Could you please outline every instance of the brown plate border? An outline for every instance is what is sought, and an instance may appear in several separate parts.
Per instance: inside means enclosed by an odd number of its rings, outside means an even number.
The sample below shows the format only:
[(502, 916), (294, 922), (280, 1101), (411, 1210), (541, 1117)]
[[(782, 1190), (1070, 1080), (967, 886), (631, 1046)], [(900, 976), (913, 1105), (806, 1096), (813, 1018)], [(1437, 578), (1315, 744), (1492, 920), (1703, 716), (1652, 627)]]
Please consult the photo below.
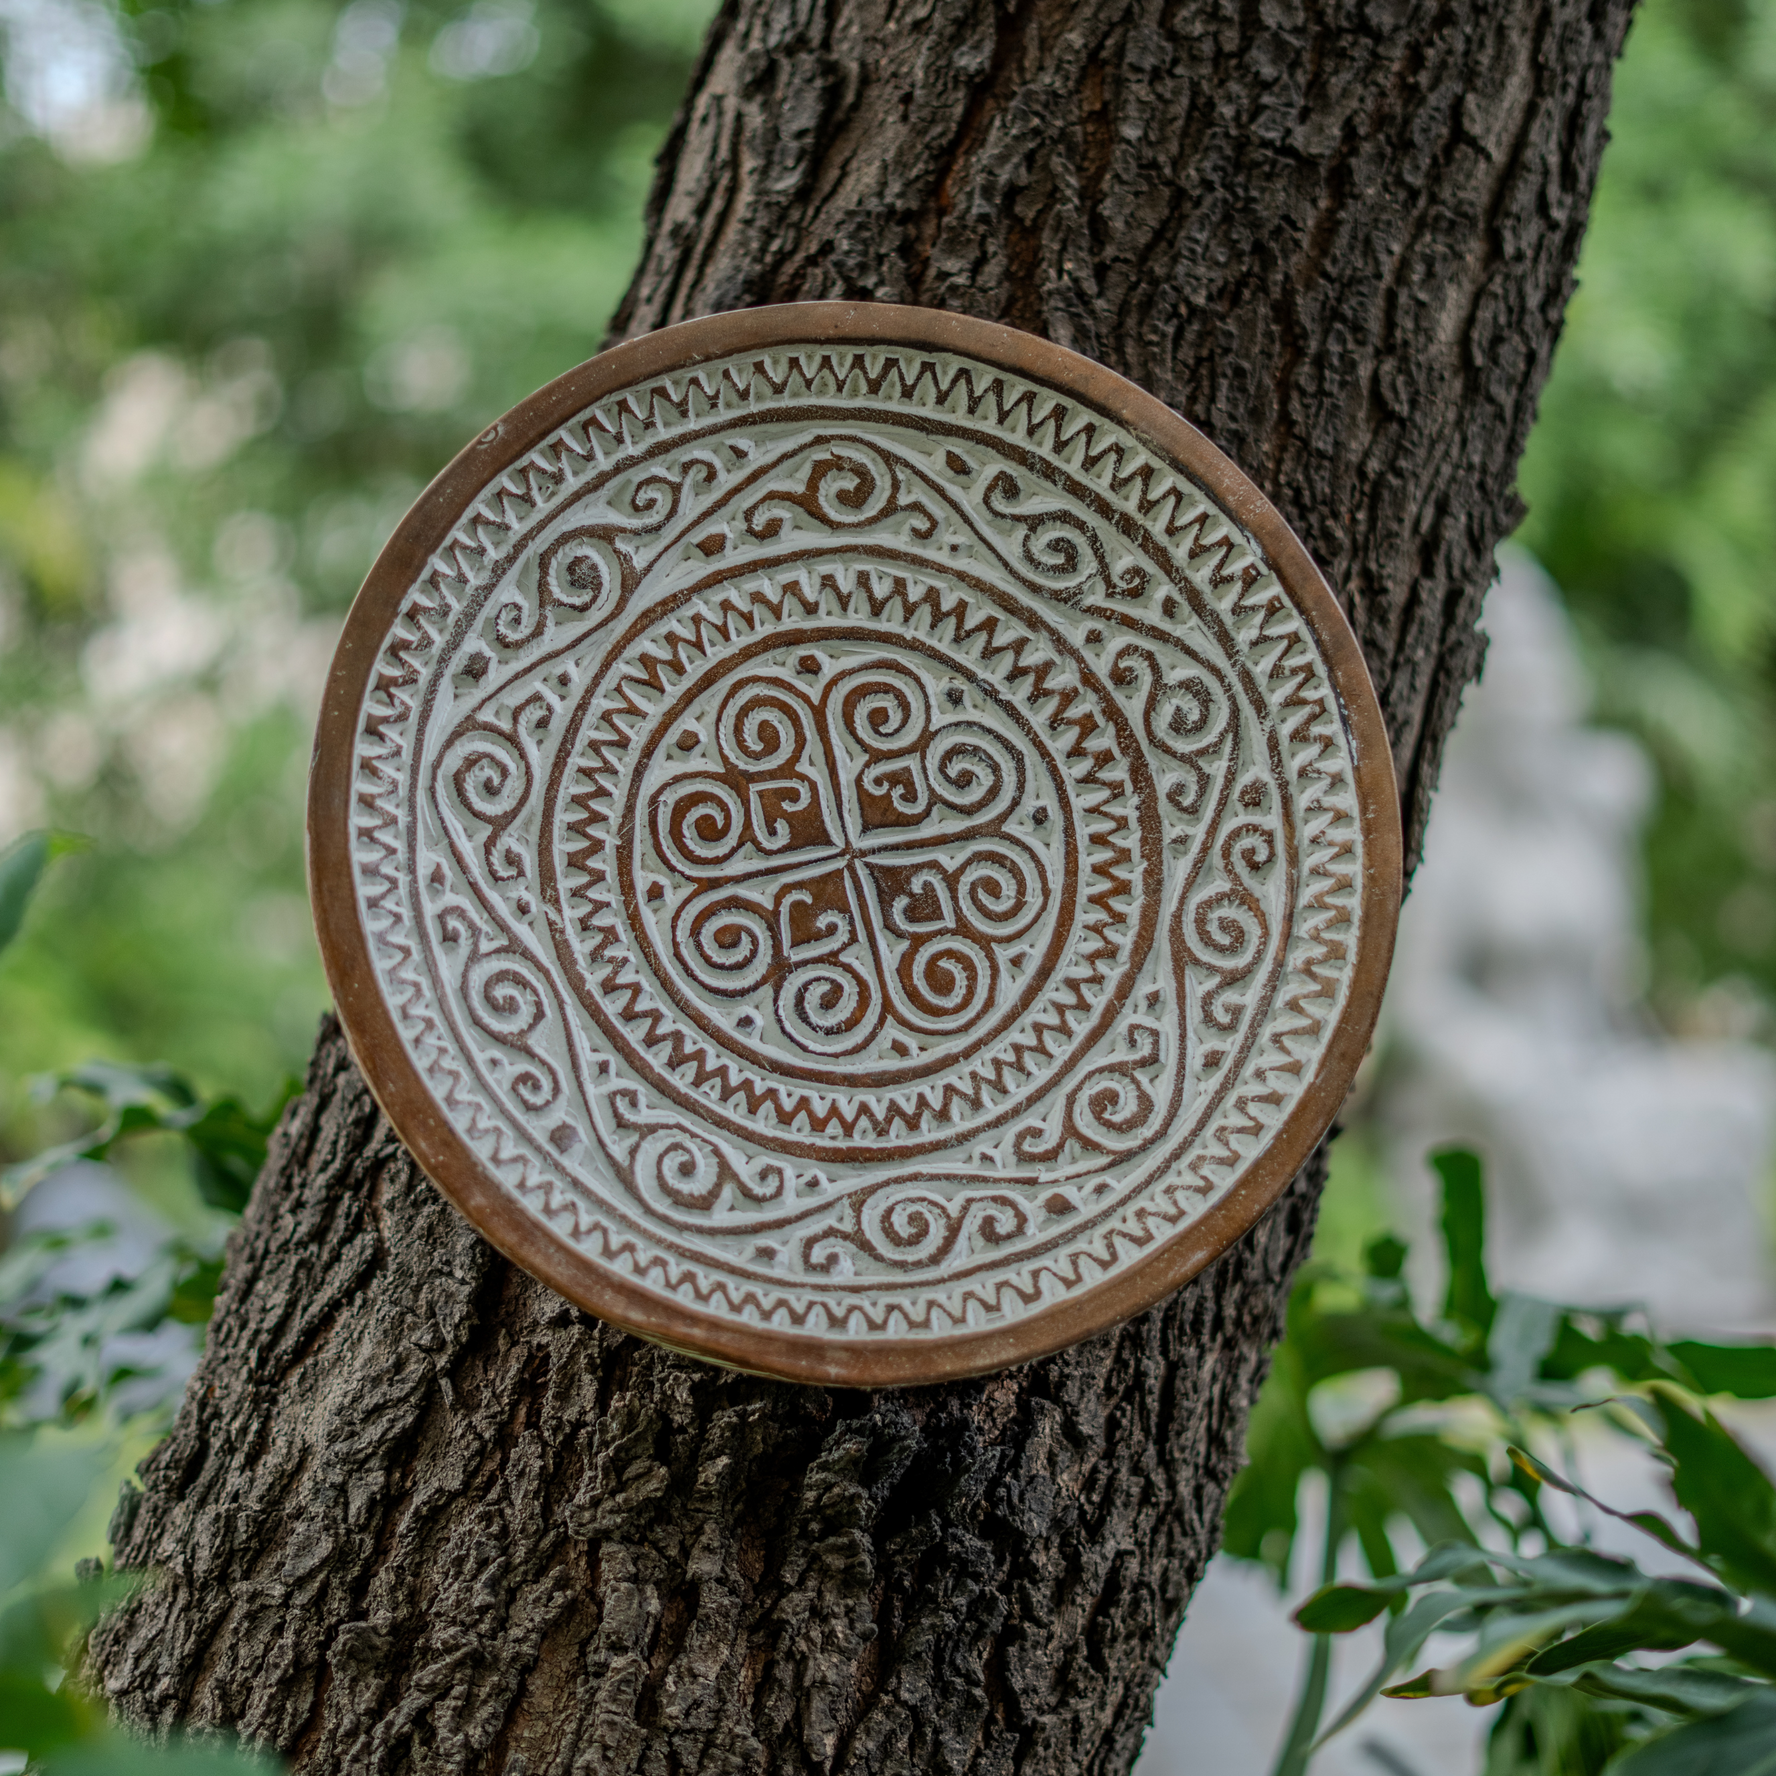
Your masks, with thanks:
[[(1252, 1227), (1298, 1172), (1340, 1109), (1371, 1038), (1388, 972), (1402, 890), (1402, 841), (1396, 783), (1383, 717), (1359, 646), (1328, 585), (1287, 523), (1247, 476), (1194, 427), (1130, 381), (1068, 349), (1008, 327), (941, 311), (882, 304), (819, 302), (740, 310), (677, 324), (604, 351), (521, 402), (458, 454), (414, 503), (373, 566), (348, 615), (326, 685), (311, 765), (307, 829), (309, 888), (323, 962), (345, 1033), (373, 1094), (428, 1177), (497, 1249), (578, 1306), (628, 1331), (710, 1361), (794, 1382), (859, 1387), (922, 1385), (984, 1373), (1047, 1355), (1140, 1314), (1203, 1269)], [(1350, 734), (1364, 846), (1359, 952), (1348, 999), (1304, 1095), (1238, 1184), (1184, 1231), (1110, 1279), (1007, 1328), (923, 1338), (852, 1340), (739, 1324), (663, 1296), (590, 1260), (516, 1203), (455, 1131), (411, 1062), (377, 983), (358, 909), (350, 845), (352, 756), (365, 687), (388, 630), (426, 562), (480, 490), (572, 416), (621, 389), (737, 352), (796, 345), (905, 346), (960, 353), (1049, 386), (1111, 416), (1198, 482), (1255, 538), (1314, 634)]]

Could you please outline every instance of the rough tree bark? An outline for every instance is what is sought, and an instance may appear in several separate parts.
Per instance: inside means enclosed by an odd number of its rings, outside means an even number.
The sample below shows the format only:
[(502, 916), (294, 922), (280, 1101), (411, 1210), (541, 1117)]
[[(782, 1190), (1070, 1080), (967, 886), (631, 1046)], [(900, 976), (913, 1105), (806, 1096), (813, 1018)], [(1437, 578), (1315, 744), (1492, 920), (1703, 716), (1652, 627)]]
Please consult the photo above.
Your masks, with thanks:
[[(162, 1574), (95, 1637), (92, 1668), (121, 1712), (144, 1723), (223, 1723), (285, 1749), (302, 1772), (871, 1772), (1119, 1772), (1129, 1766), (1184, 1605), (1208, 1558), (1288, 1279), (1308, 1245), (1319, 1178), (1312, 1167), (1249, 1238), (1167, 1304), (1084, 1347), (989, 1380), (922, 1391), (849, 1396), (726, 1374), (614, 1334), (495, 1256), (415, 1172), (329, 1024), (236, 1241), (209, 1348), (177, 1423), (115, 1521), (118, 1563)], [(831, 295), (948, 306), (1048, 335), (1118, 368), (1193, 419), (1266, 487), (1346, 600), (1388, 714), (1415, 851), (1443, 738), (1480, 653), (1473, 624), (1497, 540), (1515, 523), (1514, 472), (1571, 286), (1628, 0), (728, 0), (663, 158), (645, 259), (616, 325), (625, 334), (722, 307)]]

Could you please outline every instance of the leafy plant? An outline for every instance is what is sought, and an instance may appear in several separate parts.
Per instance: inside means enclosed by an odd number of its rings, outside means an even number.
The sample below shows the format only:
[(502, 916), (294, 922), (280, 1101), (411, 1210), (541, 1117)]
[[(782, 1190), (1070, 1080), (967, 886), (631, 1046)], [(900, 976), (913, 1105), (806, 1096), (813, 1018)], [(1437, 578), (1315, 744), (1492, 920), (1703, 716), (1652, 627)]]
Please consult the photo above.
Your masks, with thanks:
[(103, 1704), (65, 1674), (77, 1670), (87, 1633), (102, 1610), (128, 1593), (135, 1581), (101, 1573), (98, 1562), (84, 1562), (72, 1580), (49, 1577), (45, 1569), (54, 1549), (108, 1465), (104, 1448), (0, 1435), (0, 1568), (0, 1750), (25, 1754), (31, 1771), (46, 1776), (270, 1776), (277, 1763), (220, 1739), (204, 1741), (177, 1736), (165, 1744), (150, 1745), (110, 1726)]
[[(270, 1776), (279, 1763), (224, 1739), (178, 1735), (152, 1745), (112, 1726), (103, 1702), (87, 1694), (77, 1679), (87, 1634), (103, 1609), (125, 1597), (139, 1580), (105, 1573), (99, 1560), (82, 1561), (72, 1578), (53, 1575), (56, 1550), (112, 1462), (108, 1441), (70, 1441), (65, 1427), (90, 1417), (139, 1372), (116, 1352), (120, 1335), (209, 1320), (221, 1268), (220, 1252), (173, 1236), (134, 1275), (111, 1275), (91, 1294), (44, 1289), (67, 1254), (110, 1231), (102, 1222), (81, 1230), (31, 1233), (0, 1253), (0, 1426), (0, 1556), (0, 1755), (22, 1756), (39, 1776)], [(264, 1160), (268, 1135), (295, 1082), (263, 1116), (253, 1116), (233, 1097), (205, 1101), (187, 1079), (169, 1068), (92, 1063), (43, 1082), (42, 1096), (72, 1090), (98, 1099), (104, 1113), (95, 1130), (0, 1175), (0, 1207), (10, 1207), (29, 1189), (76, 1159), (103, 1160), (129, 1136), (153, 1131), (177, 1133), (190, 1150), (198, 1192), (212, 1208), (238, 1214)], [(46, 867), (66, 842), (39, 832), (0, 853), (0, 950), (15, 936)]]
[[(221, 1270), (220, 1246), (169, 1236), (150, 1262), (134, 1274), (109, 1276), (94, 1293), (47, 1290), (61, 1261), (76, 1248), (112, 1231), (102, 1222), (81, 1230), (31, 1233), (0, 1254), (0, 1422), (16, 1424), (40, 1417), (83, 1418), (111, 1390), (142, 1373), (115, 1352), (120, 1336), (153, 1331), (169, 1321), (201, 1326), (209, 1318)], [(44, 1102), (66, 1091), (97, 1099), (103, 1113), (92, 1131), (0, 1172), (0, 1210), (14, 1208), (29, 1190), (76, 1160), (103, 1161), (128, 1137), (155, 1132), (177, 1134), (189, 1151), (197, 1193), (210, 1208), (238, 1215), (265, 1160), (269, 1135), (298, 1082), (289, 1079), (271, 1106), (256, 1116), (231, 1095), (205, 1100), (186, 1077), (165, 1065), (129, 1066), (97, 1061), (38, 1081), (37, 1094)], [(54, 835), (37, 832), (0, 854), (0, 949), (16, 930), (50, 859), (71, 845)], [(20, 1401), (35, 1397), (39, 1410), (21, 1413)]]
[[(1403, 1276), (1406, 1247), (1390, 1236), (1370, 1243), (1361, 1276), (1315, 1264), (1297, 1281), (1271, 1379), (1253, 1416), (1248, 1465), (1228, 1498), (1225, 1546), (1235, 1556), (1262, 1561), (1287, 1580), (1304, 1477), (1318, 1472), (1326, 1489), (1321, 1587), (1296, 1614), (1313, 1637), (1293, 1718), (1275, 1764), (1276, 1776), (1300, 1776), (1325, 1738), (1349, 1724), (1437, 1633), (1473, 1636), (1468, 1657), (1384, 1693), (1507, 1703), (1492, 1735), (1487, 1776), (1591, 1776), (1726, 1776), (1764, 1767), (1742, 1755), (1754, 1738), (1776, 1763), (1776, 1569), (1776, 1489), (1699, 1400), (1706, 1395), (1776, 1398), (1776, 1346), (1662, 1342), (1624, 1310), (1580, 1310), (1492, 1289), (1484, 1265), (1483, 1173), (1476, 1156), (1456, 1149), (1433, 1156), (1442, 1181), (1447, 1287), (1436, 1318), (1419, 1318)], [(1547, 1488), (1587, 1498), (1528, 1448), (1562, 1442), (1574, 1410), (1603, 1409), (1620, 1428), (1643, 1431), (1670, 1471), (1677, 1502), (1697, 1524), (1693, 1538), (1651, 1513), (1624, 1518), (1704, 1574), (1704, 1581), (1650, 1578), (1628, 1561), (1564, 1543), (1543, 1508)], [(1364, 1626), (1390, 1611), (1381, 1666), (1329, 1729), (1322, 1733), (1332, 1637)], [(1655, 1670), (1628, 1662), (1634, 1652), (1670, 1653), (1701, 1643), (1711, 1651)], [(1341, 1560), (1354, 1542), (1373, 1582), (1339, 1583)], [(1715, 1740), (1736, 1746), (1731, 1763), (1683, 1762)], [(1407, 1571), (1398, 1540), (1408, 1526), (1430, 1551)], [(1633, 1395), (1599, 1393), (1598, 1376)]]
[(231, 1094), (206, 1100), (186, 1076), (165, 1065), (126, 1065), (92, 1060), (78, 1067), (42, 1077), (34, 1088), (40, 1102), (69, 1090), (97, 1100), (105, 1113), (93, 1131), (0, 1171), (0, 1207), (11, 1207), (44, 1178), (78, 1160), (106, 1160), (117, 1143), (133, 1135), (163, 1131), (181, 1136), (189, 1150), (198, 1192), (208, 1206), (238, 1215), (266, 1158), (268, 1139), (288, 1101), (301, 1089), (299, 1081), (288, 1077), (267, 1109), (256, 1116)]

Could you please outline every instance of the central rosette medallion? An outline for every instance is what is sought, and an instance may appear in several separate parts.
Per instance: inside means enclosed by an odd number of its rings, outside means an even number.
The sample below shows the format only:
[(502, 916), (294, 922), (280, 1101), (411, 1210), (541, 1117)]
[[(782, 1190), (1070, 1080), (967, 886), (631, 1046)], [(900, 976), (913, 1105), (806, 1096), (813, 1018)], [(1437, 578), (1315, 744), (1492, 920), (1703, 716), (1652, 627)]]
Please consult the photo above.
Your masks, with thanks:
[(852, 1078), (891, 1083), (915, 1077), (992, 1038), (1053, 964), (1056, 887), (1071, 877), (1075, 843), (1060, 776), (1029, 728), (995, 707), (996, 722), (933, 710), (967, 702), (964, 683), (914, 655), (833, 653), (802, 638), (772, 652), (787, 663), (709, 675), (668, 707), (658, 725), (669, 760), (636, 785), (642, 812), (625, 830), (652, 843), (625, 847), (641, 935), (663, 983), (715, 1039), (781, 1071), (824, 1080), (843, 1059)]

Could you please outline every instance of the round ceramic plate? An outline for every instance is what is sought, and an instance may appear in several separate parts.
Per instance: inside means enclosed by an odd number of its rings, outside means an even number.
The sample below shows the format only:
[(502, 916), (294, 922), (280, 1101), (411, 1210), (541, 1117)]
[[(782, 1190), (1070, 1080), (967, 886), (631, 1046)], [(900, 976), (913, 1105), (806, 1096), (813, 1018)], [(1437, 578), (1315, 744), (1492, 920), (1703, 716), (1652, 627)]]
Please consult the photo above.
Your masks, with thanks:
[(494, 1244), (574, 1302), (631, 1330), (719, 1361), (799, 1380), (885, 1386), (978, 1373), (1058, 1349), (1151, 1305), (1243, 1234), (1283, 1188), (1333, 1119), (1367, 1044), (1390, 956), (1401, 882), (1397, 800), (1382, 720), (1356, 644), (1316, 568), (1257, 488), (1188, 424), (1131, 384), (1071, 352), (1010, 329), (915, 308), (818, 303), (738, 312), (675, 326), (608, 351), (529, 398), (470, 445), (420, 498), (375, 565), (344, 629), (321, 718), (310, 800), (310, 878), (326, 968), (355, 1053), (394, 1126), (431, 1177)]

